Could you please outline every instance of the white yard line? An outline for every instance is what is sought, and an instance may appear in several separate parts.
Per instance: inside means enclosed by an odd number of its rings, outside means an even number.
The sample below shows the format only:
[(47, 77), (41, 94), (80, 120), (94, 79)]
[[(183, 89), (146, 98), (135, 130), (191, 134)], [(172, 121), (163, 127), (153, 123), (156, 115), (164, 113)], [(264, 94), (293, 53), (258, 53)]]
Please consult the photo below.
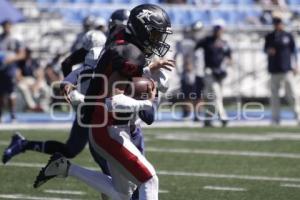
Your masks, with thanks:
[(299, 188), (300, 190), (300, 184), (294, 184), (284, 183), (279, 185), (282, 187), (286, 187), (293, 188)]
[[(0, 129), (1, 130), (32, 130), (36, 129), (37, 130), (41, 129), (54, 130), (65, 130), (70, 128), (72, 124), (72, 122), (57, 123), (52, 123), (47, 122), (43, 123), (33, 123), (19, 122), (17, 123), (5, 123), (1, 124)], [(178, 121), (156, 121), (153, 125), (149, 126), (142, 124), (142, 126), (148, 129), (163, 128), (184, 128), (188, 130), (190, 128), (197, 128), (201, 127), (198, 122), (186, 121), (176, 122)], [(230, 127), (238, 127), (242, 126), (247, 127), (254, 127), (269, 126), (270, 124), (269, 120), (262, 120), (260, 121), (230, 121), (229, 126)], [(292, 120), (285, 120), (280, 123), (284, 126), (297, 126), (298, 124), (296, 121)]]
[[(77, 199), (62, 198), (52, 197), (42, 197), (32, 196), (21, 194), (0, 194), (0, 199), (13, 199), (30, 200), (75, 200)], [(78, 198), (77, 200), (80, 200)]]
[[(147, 146), (146, 152), (150, 152), (169, 153), (189, 154), (193, 154), (214, 155), (235, 156), (256, 157), (262, 157), (279, 158), (283, 158), (300, 159), (300, 154), (293, 153), (273, 152), (269, 152), (249, 151), (229, 150), (208, 149), (199, 149), (179, 148), (160, 148)], [(7, 146), (9, 143), (9, 141), (0, 141), (0, 146)], [(147, 141), (150, 139), (146, 139)], [(88, 146), (85, 148), (89, 148)]]
[(279, 133), (275, 132), (269, 133), (249, 134), (233, 133), (197, 133), (178, 132), (174, 133), (154, 134), (155, 135), (155, 139), (162, 140), (182, 141), (193, 142), (248, 142), (265, 142), (282, 140), (285, 141), (300, 141), (300, 134), (296, 133)]
[[(172, 176), (176, 176), (197, 177), (209, 178), (228, 179), (248, 180), (259, 181), (271, 181), (276, 182), (280, 181), (281, 182), (295, 182), (300, 183), (300, 178), (280, 177), (259, 176), (246, 175), (226, 174), (220, 174), (201, 172), (193, 172), (173, 171), (169, 171), (161, 170), (157, 172), (159, 175)], [(7, 166), (18, 167), (39, 168), (40, 168), (45, 166), (45, 164), (37, 163), (28, 163), (16, 162), (12, 162), (7, 165)], [(98, 170), (98, 168), (90, 167), (85, 167), (92, 170)], [(5, 167), (4, 165), (0, 165), (0, 167)]]
[(44, 193), (58, 194), (62, 194), (77, 195), (85, 195), (86, 193), (82, 191), (78, 191), (64, 190), (57, 190), (47, 189), (49, 190), (44, 190)]
[(248, 191), (244, 188), (228, 187), (219, 186), (204, 186), (203, 189), (207, 190), (211, 190), (226, 191), (235, 191), (235, 192)]
[(147, 147), (146, 150), (148, 152), (172, 153), (189, 154), (199, 154), (214, 155), (235, 156), (257, 157), (262, 157), (281, 158), (285, 158), (300, 159), (300, 154), (289, 153), (273, 152), (268, 152), (248, 151), (228, 150), (205, 149), (196, 149), (176, 148), (165, 148)]
[(159, 190), (159, 193), (169, 193), (169, 191), (167, 190)]
[(9, 141), (0, 141), (0, 146), (8, 146), (9, 145)]
[(276, 181), (296, 182), (300, 182), (300, 178), (279, 177), (277, 177), (259, 176), (245, 175), (225, 174), (204, 173), (183, 172), (178, 171), (158, 171), (159, 176), (160, 175), (179, 176), (201, 177), (207, 178), (211, 178), (230, 179), (248, 180), (261, 181), (271, 181), (278, 182)]

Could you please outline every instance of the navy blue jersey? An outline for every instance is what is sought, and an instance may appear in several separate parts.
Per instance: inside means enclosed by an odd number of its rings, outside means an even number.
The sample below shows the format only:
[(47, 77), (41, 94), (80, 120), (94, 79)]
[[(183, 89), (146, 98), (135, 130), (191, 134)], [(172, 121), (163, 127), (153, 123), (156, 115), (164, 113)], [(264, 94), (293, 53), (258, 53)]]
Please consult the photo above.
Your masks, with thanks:
[(205, 66), (206, 67), (214, 69), (216, 68), (220, 68), (225, 57), (231, 58), (231, 50), (229, 46), (226, 41), (217, 38), (213, 36), (209, 36), (197, 42), (197, 44), (195, 48), (195, 50), (199, 48), (203, 48), (204, 52), (204, 56)]
[(89, 66), (83, 66), (73, 71), (68, 75), (68, 76), (64, 78), (63, 82), (67, 82), (77, 86), (78, 91), (83, 94), (86, 94), (88, 88), (90, 83), (90, 81), (93, 75), (94, 68), (93, 68)]
[(275, 50), (275, 54), (273, 55), (268, 54), (268, 71), (271, 73), (284, 73), (292, 69), (291, 58), (292, 55), (296, 56), (296, 51), (297, 51), (295, 42), (293, 36), (289, 33), (285, 31), (276, 32), (274, 31), (266, 36), (265, 41), (265, 45), (264, 49), (266, 52), (271, 48)]
[(62, 70), (63, 74), (65, 77), (72, 72), (72, 67), (77, 64), (82, 63), (83, 63), (85, 58), (89, 51), (83, 48), (79, 48), (81, 49), (76, 50), (63, 61), (61, 65)]

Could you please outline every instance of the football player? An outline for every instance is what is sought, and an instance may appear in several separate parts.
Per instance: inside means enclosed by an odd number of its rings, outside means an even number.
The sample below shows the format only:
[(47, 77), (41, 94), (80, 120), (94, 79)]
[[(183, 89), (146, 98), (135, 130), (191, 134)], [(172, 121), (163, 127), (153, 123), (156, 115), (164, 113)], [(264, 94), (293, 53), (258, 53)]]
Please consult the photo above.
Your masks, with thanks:
[[(117, 117), (120, 113), (113, 113), (114, 109), (108, 111), (105, 106), (109, 107), (109, 101), (113, 105), (122, 105), (127, 109), (125, 115), (131, 115), (133, 111), (143, 110), (152, 108), (156, 91), (155, 87), (148, 90), (150, 98), (147, 100), (136, 100), (124, 95), (125, 85), (119, 84), (115, 87), (112, 86), (119, 81), (127, 81), (134, 77), (142, 76), (144, 66), (147, 65), (147, 57), (155, 54), (162, 57), (166, 54), (170, 47), (165, 41), (168, 35), (172, 33), (169, 17), (163, 9), (155, 5), (144, 4), (136, 7), (131, 11), (127, 27), (118, 32), (115, 36), (117, 39), (107, 45), (99, 61), (95, 70), (95, 74), (103, 75), (103, 78), (96, 77), (92, 79), (85, 100), (88, 104), (85, 108), (85, 114), (82, 122), (87, 123), (90, 127), (90, 141), (97, 154), (103, 157), (108, 161), (111, 178), (101, 173), (85, 169), (71, 163), (59, 154), (52, 156), (46, 167), (42, 169), (35, 183), (35, 187), (39, 186), (51, 178), (58, 176), (73, 176), (85, 182), (89, 185), (98, 190), (105, 193), (112, 198), (121, 200), (130, 199), (133, 191), (132, 183), (139, 186), (139, 199), (145, 199), (154, 200), (158, 199), (158, 179), (153, 167), (132, 142), (130, 138), (130, 128), (128, 119)], [(162, 60), (157, 63), (166, 66), (173, 66), (174, 62), (167, 60)]]

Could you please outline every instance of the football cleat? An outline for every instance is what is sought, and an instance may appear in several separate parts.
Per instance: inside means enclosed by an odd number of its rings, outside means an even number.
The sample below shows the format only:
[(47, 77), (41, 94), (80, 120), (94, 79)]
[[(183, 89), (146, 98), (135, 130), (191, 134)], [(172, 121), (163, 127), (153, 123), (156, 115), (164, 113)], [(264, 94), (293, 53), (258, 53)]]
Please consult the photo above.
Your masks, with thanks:
[(50, 158), (46, 166), (40, 170), (39, 175), (37, 176), (33, 186), (36, 188), (40, 187), (42, 185), (53, 178), (58, 177), (64, 178), (68, 176), (68, 171), (70, 166), (70, 162), (64, 157), (59, 153), (54, 153)]
[(17, 132), (12, 136), (11, 141), (11, 143), (9, 145), (5, 150), (3, 154), (2, 159), (3, 164), (5, 164), (15, 156), (21, 153), (25, 152), (25, 146), (27, 142), (27, 140), (18, 132)]
[(226, 127), (228, 124), (228, 120), (221, 120), (222, 126), (222, 127)]

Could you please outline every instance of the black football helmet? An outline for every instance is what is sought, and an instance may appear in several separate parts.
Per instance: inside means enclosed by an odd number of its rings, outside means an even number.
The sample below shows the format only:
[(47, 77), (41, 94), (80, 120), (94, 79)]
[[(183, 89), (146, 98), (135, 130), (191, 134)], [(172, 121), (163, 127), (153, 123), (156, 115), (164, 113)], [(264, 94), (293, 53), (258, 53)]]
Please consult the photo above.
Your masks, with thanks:
[(165, 10), (156, 5), (148, 4), (143, 4), (136, 7), (131, 10), (127, 26), (130, 31), (133, 35), (138, 44), (142, 47), (144, 52), (148, 55), (155, 54), (162, 57), (169, 51), (170, 45), (166, 43), (167, 36), (172, 33), (170, 20)]
[(109, 21), (109, 25), (108, 26), (109, 30), (111, 30), (115, 27), (121, 25), (126, 25), (129, 18), (130, 12), (129, 10), (123, 9), (119, 9), (115, 11), (111, 14)]

